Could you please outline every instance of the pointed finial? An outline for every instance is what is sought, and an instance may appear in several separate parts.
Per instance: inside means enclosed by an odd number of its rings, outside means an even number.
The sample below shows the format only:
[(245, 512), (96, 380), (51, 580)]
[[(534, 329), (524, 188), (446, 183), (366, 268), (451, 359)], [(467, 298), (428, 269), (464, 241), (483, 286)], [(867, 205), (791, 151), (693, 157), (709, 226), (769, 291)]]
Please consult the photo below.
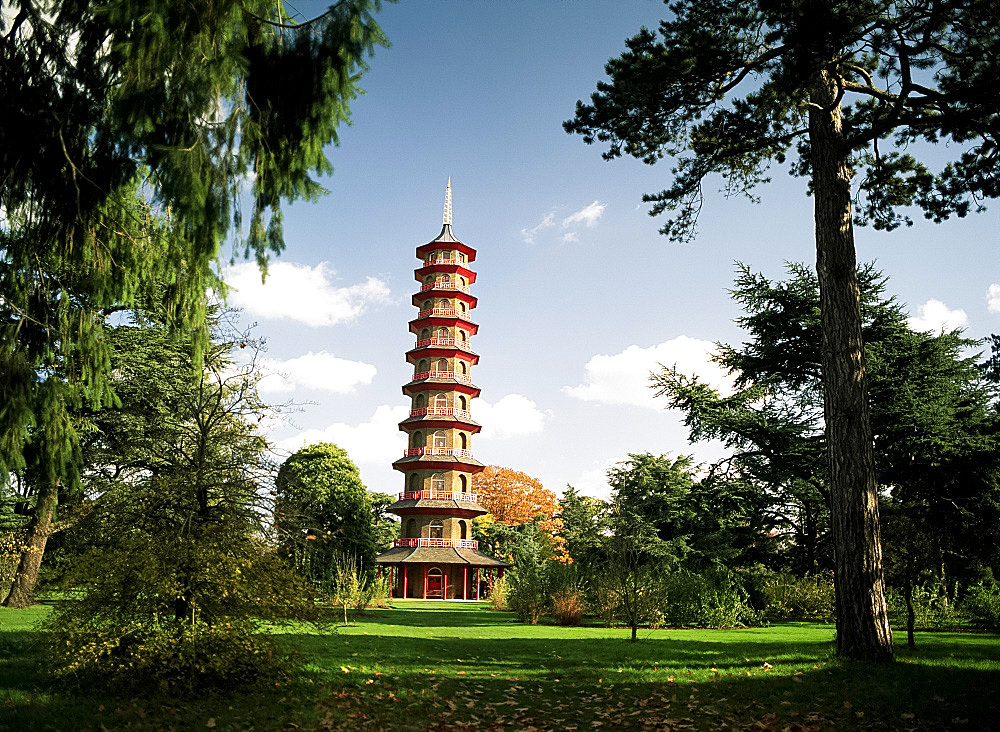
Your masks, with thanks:
[(446, 192), (443, 216), (443, 224), (447, 226), (452, 224), (452, 197), (450, 177), (449, 176), (447, 185)]

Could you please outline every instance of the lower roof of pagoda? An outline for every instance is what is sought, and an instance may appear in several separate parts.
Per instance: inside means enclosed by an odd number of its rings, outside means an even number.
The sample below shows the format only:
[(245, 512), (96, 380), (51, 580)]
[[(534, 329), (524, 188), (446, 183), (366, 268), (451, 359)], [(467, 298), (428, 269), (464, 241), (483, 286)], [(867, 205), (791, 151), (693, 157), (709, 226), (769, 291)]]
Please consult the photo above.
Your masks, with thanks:
[(390, 512), (407, 515), (425, 513), (429, 515), (444, 515), (464, 517), (470, 517), (487, 513), (489, 512), (477, 503), (438, 498), (432, 499), (420, 498), (422, 499), (412, 499), (398, 500), (385, 509)]
[(398, 424), (400, 430), (409, 432), (418, 429), (443, 429), (452, 428), (461, 429), (473, 434), (479, 433), (483, 429), (481, 425), (470, 418), (431, 416), (426, 415), (409, 417)]
[(447, 391), (462, 394), (472, 398), (478, 397), (481, 392), (480, 388), (472, 384), (452, 378), (429, 378), (412, 381), (402, 387), (403, 394), (409, 396), (424, 391)]
[(474, 458), (468, 457), (457, 457), (453, 455), (415, 455), (401, 458), (391, 464), (394, 469), (404, 472), (408, 472), (416, 470), (424, 470), (445, 471), (452, 470), (469, 473), (479, 473), (486, 466)]
[(459, 564), (475, 566), (496, 567), (508, 567), (512, 565), (496, 559), (476, 549), (463, 549), (448, 547), (394, 547), (379, 555), (376, 559), (376, 563), (383, 564), (414, 563), (447, 564)]

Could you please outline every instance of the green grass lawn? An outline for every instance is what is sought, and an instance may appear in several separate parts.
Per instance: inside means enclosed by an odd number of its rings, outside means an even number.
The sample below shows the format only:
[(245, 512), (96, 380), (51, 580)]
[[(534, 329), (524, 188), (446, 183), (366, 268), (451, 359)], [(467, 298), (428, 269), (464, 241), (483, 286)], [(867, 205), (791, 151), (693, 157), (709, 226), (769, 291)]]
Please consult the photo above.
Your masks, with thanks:
[(50, 679), (34, 623), (48, 611), (41, 606), (25, 611), (0, 610), (0, 729), (193, 729), (290, 729), (298, 727), (359, 730), (702, 729), (870, 729), (992, 729), (1000, 726), (1000, 637), (991, 634), (919, 633), (915, 651), (899, 648), (897, 662), (888, 667), (840, 663), (833, 658), (833, 628), (809, 623), (781, 623), (767, 628), (730, 631), (678, 630), (640, 631), (639, 643), (630, 643), (625, 629), (520, 625), (510, 616), (476, 604), (397, 602), (397, 608), (373, 611), (353, 625), (329, 634), (283, 633), (286, 644), (309, 660), (301, 675), (256, 694), (188, 700), (160, 698), (124, 699), (81, 692)]

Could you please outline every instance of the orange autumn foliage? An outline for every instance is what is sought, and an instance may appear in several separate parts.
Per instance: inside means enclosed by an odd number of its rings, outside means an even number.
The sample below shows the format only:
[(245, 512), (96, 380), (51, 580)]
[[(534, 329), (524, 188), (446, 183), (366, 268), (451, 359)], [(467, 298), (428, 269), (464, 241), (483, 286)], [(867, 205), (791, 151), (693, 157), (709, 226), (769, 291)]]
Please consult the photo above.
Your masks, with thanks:
[(553, 558), (565, 562), (571, 561), (565, 549), (565, 539), (557, 535), (563, 527), (562, 519), (554, 516), (559, 509), (558, 497), (552, 492), (544, 488), (540, 481), (524, 473), (507, 468), (491, 465), (472, 477), (473, 491), (479, 495), (479, 503), (491, 513), (494, 522), (514, 526), (530, 522), (541, 516), (539, 527), (551, 536), (553, 544)]

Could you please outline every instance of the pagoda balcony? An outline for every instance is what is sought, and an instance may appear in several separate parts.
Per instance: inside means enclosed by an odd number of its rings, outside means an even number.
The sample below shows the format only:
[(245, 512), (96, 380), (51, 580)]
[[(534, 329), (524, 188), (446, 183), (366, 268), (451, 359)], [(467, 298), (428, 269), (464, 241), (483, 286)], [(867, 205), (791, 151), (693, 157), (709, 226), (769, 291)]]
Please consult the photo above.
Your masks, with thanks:
[(428, 258), (423, 261), (425, 266), (437, 264), (444, 265), (453, 265), (466, 266), (467, 261), (453, 258)]
[(478, 541), (473, 540), (451, 539), (427, 538), (408, 538), (406, 539), (396, 539), (393, 543), (393, 547), (425, 547), (467, 549), (478, 549)]
[(431, 337), (418, 340), (414, 348), (422, 348), (430, 346), (447, 347), (455, 347), (465, 351), (472, 352), (471, 347), (468, 342), (450, 337)]
[(415, 372), (413, 376), (413, 381), (417, 381), (429, 378), (448, 379), (453, 379), (465, 383), (471, 384), (472, 380), (470, 375), (452, 371), (422, 371), (420, 372)]
[(428, 309), (420, 310), (417, 315), (417, 319), (428, 317), (456, 317), (471, 322), (472, 317), (469, 312), (457, 310), (453, 308), (432, 308)]
[(452, 282), (447, 282), (438, 280), (431, 283), (423, 284), (420, 289), (421, 292), (436, 289), (453, 290), (469, 294), (469, 287)]
[(450, 500), (475, 503), (479, 503), (479, 497), (477, 493), (461, 492), (450, 492), (431, 490), (422, 490), (420, 491), (410, 491), (400, 492), (397, 500), (418, 500), (422, 499), (445, 500)]
[(467, 419), (472, 419), (470, 411), (465, 409), (446, 407), (426, 407), (410, 410), (409, 417), (430, 416), (452, 416)]
[(458, 448), (436, 447), (418, 447), (414, 448), (407, 448), (404, 452), (403, 457), (426, 456), (451, 456), (461, 458), (473, 459), (473, 454), (471, 450)]

